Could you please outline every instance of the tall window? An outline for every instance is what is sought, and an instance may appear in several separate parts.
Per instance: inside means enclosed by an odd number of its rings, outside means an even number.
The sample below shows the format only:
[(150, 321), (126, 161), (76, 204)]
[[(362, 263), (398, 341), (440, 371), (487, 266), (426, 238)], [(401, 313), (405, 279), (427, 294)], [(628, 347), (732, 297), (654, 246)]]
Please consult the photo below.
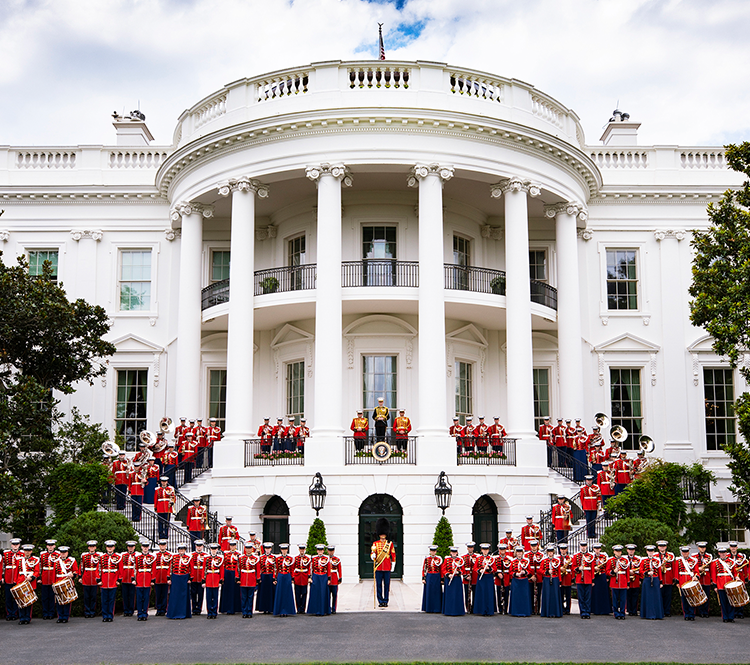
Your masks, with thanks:
[(368, 226), (362, 228), (363, 238), (363, 245), (362, 256), (365, 261), (363, 279), (364, 285), (373, 286), (391, 286), (396, 284), (396, 269), (395, 260), (397, 256), (396, 239), (396, 226)]
[(371, 419), (373, 410), (378, 404), (378, 398), (383, 396), (385, 405), (390, 409), (389, 427), (392, 423), (397, 405), (397, 355), (379, 356), (371, 356), (363, 356), (363, 408), (366, 417)]
[(611, 425), (620, 425), (626, 429), (629, 435), (627, 439), (621, 445), (622, 449), (635, 450), (638, 446), (638, 439), (642, 432), (642, 419), (640, 369), (620, 369), (610, 368), (611, 399)]
[(300, 424), (300, 418), (304, 417), (305, 379), (305, 365), (303, 360), (286, 364), (286, 415), (294, 419), (295, 424)]
[(638, 310), (638, 289), (637, 268), (636, 264), (637, 254), (636, 250), (628, 249), (607, 250), (607, 294), (609, 310)]
[(737, 515), (737, 503), (721, 504), (721, 511), (720, 518), (721, 529), (719, 539), (721, 542), (736, 541), (742, 544), (745, 540), (745, 529), (738, 524)]
[(297, 237), (293, 238), (288, 241), (288, 259), (287, 263), (289, 267), (305, 265), (306, 261), (306, 235), (302, 235)]
[(229, 278), (230, 274), (230, 260), (231, 252), (227, 250), (218, 250), (212, 251), (211, 274), (211, 283), (222, 281)]
[(43, 273), (43, 265), (45, 261), (50, 261), (52, 272), (52, 280), (56, 282), (58, 277), (58, 250), (44, 249), (46, 250), (31, 250), (28, 252), (29, 274), (33, 276), (41, 276)]
[(213, 417), (217, 419), (216, 423), (224, 432), (226, 417), (226, 381), (227, 371), (223, 369), (210, 370), (209, 377), (209, 417)]
[(530, 279), (546, 282), (548, 278), (547, 271), (547, 255), (546, 250), (529, 250), (529, 259)]
[(534, 407), (535, 426), (537, 430), (542, 425), (544, 416), (551, 417), (550, 409), (549, 390), (549, 370), (546, 368), (533, 368)]
[(121, 250), (120, 259), (120, 279), (119, 283), (120, 299), (120, 311), (147, 311), (151, 309), (151, 250)]
[(455, 387), (455, 415), (459, 417), (459, 421), (462, 426), (466, 424), (466, 417), (473, 414), (473, 384), (472, 377), (473, 367), (471, 363), (456, 360), (455, 365), (456, 378)]
[(117, 384), (115, 432), (124, 436), (127, 450), (132, 451), (136, 450), (140, 431), (147, 429), (147, 387), (148, 369), (128, 369), (126, 370), (117, 370)]
[(462, 290), (468, 290), (470, 277), (466, 269), (471, 265), (471, 243), (469, 239), (453, 235), (453, 263), (454, 267), (451, 271), (452, 275), (453, 284), (452, 288)]
[(726, 443), (734, 443), (736, 438), (736, 424), (734, 406), (733, 373), (731, 369), (723, 368), (710, 368), (706, 367), (703, 371), (704, 385), (705, 417), (707, 450), (713, 451), (722, 450)]

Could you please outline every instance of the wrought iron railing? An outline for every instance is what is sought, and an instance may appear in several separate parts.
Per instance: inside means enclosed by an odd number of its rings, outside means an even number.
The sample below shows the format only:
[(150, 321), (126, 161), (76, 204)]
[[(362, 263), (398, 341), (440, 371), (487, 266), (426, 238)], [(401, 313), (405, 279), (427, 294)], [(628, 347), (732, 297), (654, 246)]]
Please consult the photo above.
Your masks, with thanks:
[(309, 265), (290, 266), (268, 269), (255, 272), (255, 296), (273, 293), (281, 293), (300, 290), (316, 289), (316, 264), (307, 264)]
[[(551, 517), (551, 511), (540, 511), (540, 516), (539, 525), (541, 529), (544, 543), (556, 543), (556, 535)], [(572, 529), (567, 537), (570, 554), (574, 553), (582, 541), (588, 541), (588, 525), (585, 524), (577, 528)], [(605, 512), (597, 516), (594, 526), (595, 534), (595, 539), (600, 540), (606, 528), (615, 522), (616, 518), (610, 515)], [(574, 520), (575, 524), (580, 518)]]
[(710, 500), (710, 482), (701, 482), (689, 476), (683, 476), (680, 482), (680, 487), (682, 491), (682, 497), (684, 501), (693, 502), (702, 502)]
[(452, 264), (444, 264), (445, 285), (446, 289), (458, 290), (499, 295), (506, 295), (506, 274), (502, 271), (471, 266), (464, 266)]
[(201, 294), (201, 309), (204, 310), (210, 307), (228, 302), (230, 295), (230, 291), (229, 278), (218, 282), (213, 283), (202, 289)]
[(291, 451), (281, 449), (280, 444), (274, 443), (261, 445), (261, 439), (244, 439), (245, 447), (245, 451), (244, 466), (268, 466), (291, 465), (304, 465), (304, 448), (300, 451), (295, 445), (295, 449)]
[(399, 261), (387, 259), (364, 259), (360, 261), (350, 261), (342, 262), (342, 287), (382, 286), (393, 287), (419, 287), (419, 263), (415, 261)]
[(345, 465), (366, 464), (416, 464), (416, 437), (408, 437), (405, 442), (398, 441), (392, 436), (387, 437), (386, 442), (391, 446), (391, 456), (381, 461), (373, 458), (372, 449), (377, 440), (372, 436), (365, 439), (357, 439), (353, 437), (344, 437), (345, 451)]
[(509, 438), (503, 438), (499, 446), (490, 445), (485, 448), (480, 448), (472, 446), (470, 450), (465, 446), (461, 449), (457, 449), (457, 465), (503, 465), (516, 466), (516, 445), (517, 439)]
[(557, 310), (557, 289), (544, 282), (536, 280), (531, 280), (530, 286), (531, 292), (531, 301), (538, 304)]
[(588, 462), (584, 463), (574, 457), (568, 452), (566, 448), (557, 447), (548, 443), (547, 446), (547, 465), (568, 479), (581, 485), (585, 482), (585, 476), (591, 474), (591, 468)]

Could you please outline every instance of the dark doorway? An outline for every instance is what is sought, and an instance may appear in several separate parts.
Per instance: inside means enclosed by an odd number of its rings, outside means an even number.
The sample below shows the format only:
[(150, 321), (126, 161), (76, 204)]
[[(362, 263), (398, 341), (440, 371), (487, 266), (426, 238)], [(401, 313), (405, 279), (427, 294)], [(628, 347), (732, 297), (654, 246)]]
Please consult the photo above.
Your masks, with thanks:
[(497, 549), (498, 541), (498, 514), (497, 507), (493, 499), (486, 495), (482, 495), (475, 503), (472, 511), (473, 517), (473, 523), (472, 538), (477, 544), (477, 549), (480, 543), (489, 543), (491, 548), (490, 551), (493, 552)]
[(285, 501), (280, 497), (276, 495), (268, 500), (264, 509), (263, 516), (263, 542), (272, 542), (274, 545), (272, 552), (276, 554), (280, 553), (279, 543), (289, 543), (289, 510)]
[(403, 529), (402, 516), (403, 512), (399, 502), (392, 496), (385, 494), (375, 494), (367, 498), (361, 505), (359, 512), (359, 575), (361, 579), (373, 579), (373, 564), (370, 558), (372, 543), (379, 538), (375, 532), (377, 520), (382, 517), (388, 520), (390, 525), (390, 533), (389, 538), (394, 544), (396, 552), (396, 563), (392, 572), (392, 578), (401, 578), (403, 571)]

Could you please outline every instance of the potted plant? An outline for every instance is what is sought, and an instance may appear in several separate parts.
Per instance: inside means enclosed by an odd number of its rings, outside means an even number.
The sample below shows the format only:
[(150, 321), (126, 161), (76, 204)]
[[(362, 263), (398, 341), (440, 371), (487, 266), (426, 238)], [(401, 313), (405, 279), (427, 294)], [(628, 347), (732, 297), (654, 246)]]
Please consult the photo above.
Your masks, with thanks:
[(498, 295), (505, 295), (505, 275), (499, 275), (491, 280), (490, 285), (492, 293)]
[(279, 285), (279, 281), (276, 277), (270, 276), (263, 279), (260, 284), (264, 294), (276, 292)]

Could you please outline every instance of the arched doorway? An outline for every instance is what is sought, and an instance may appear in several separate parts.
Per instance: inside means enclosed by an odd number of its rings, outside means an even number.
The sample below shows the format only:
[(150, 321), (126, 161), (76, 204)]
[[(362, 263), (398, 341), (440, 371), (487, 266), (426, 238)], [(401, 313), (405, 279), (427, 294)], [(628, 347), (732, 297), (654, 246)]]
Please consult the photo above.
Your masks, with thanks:
[(388, 520), (390, 525), (389, 539), (394, 543), (396, 551), (396, 562), (391, 578), (402, 578), (404, 553), (403, 548), (403, 527), (402, 518), (403, 512), (399, 502), (392, 495), (382, 494), (375, 494), (370, 496), (361, 504), (359, 512), (359, 575), (361, 579), (373, 579), (373, 565), (370, 557), (372, 543), (379, 538), (375, 532), (377, 520), (382, 517)]
[(475, 503), (472, 511), (473, 519), (472, 539), (477, 543), (477, 547), (481, 543), (490, 543), (492, 553), (497, 549), (498, 541), (498, 511), (494, 500), (487, 495), (482, 495)]
[(272, 552), (276, 554), (280, 553), (279, 543), (288, 543), (289, 539), (289, 509), (285, 501), (279, 495), (274, 495), (267, 502), (263, 511), (263, 542), (272, 542), (274, 545)]

